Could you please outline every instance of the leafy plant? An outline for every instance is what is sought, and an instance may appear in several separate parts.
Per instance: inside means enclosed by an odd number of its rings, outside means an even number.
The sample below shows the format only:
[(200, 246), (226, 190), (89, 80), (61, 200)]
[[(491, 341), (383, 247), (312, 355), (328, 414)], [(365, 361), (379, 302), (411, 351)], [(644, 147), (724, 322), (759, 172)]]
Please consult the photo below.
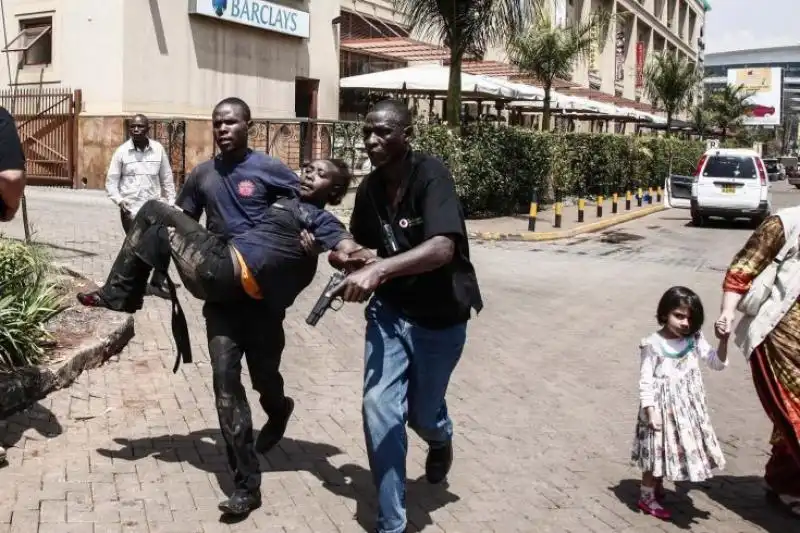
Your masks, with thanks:
[(51, 338), (45, 327), (45, 322), (59, 312), (60, 295), (50, 277), (51, 273), (49, 256), (40, 248), (0, 238), (0, 370), (39, 364), (45, 353), (45, 345)]
[(558, 78), (570, 80), (575, 61), (589, 55), (594, 45), (605, 35), (612, 16), (607, 10), (594, 11), (588, 19), (566, 26), (561, 26), (555, 23), (551, 9), (543, 9), (538, 12), (532, 25), (523, 33), (510, 37), (507, 48), (510, 61), (523, 72), (537, 79), (542, 85), (544, 96), (542, 112), (542, 131), (550, 131), (551, 107), (551, 92), (554, 81)]
[(752, 106), (746, 102), (754, 93), (746, 91), (743, 85), (735, 86), (728, 84), (710, 94), (707, 100), (707, 105), (712, 117), (712, 122), (720, 128), (721, 132), (721, 140), (724, 142), (730, 129), (739, 125), (745, 115), (749, 112)]
[(655, 55), (654, 59), (647, 65), (644, 72), (645, 84), (645, 92), (654, 105), (662, 105), (666, 113), (667, 127), (667, 134), (669, 135), (673, 120), (676, 115), (690, 106), (697, 88), (702, 79), (695, 64), (668, 51)]
[(425, 36), (442, 42), (450, 51), (450, 73), (447, 98), (447, 121), (453, 127), (460, 126), (461, 100), (461, 80), (462, 66), (465, 56), (470, 55), (481, 59), (491, 43), (505, 43), (509, 36), (519, 32), (531, 18), (540, 0), (393, 0), (394, 8), (403, 14), (408, 24)]

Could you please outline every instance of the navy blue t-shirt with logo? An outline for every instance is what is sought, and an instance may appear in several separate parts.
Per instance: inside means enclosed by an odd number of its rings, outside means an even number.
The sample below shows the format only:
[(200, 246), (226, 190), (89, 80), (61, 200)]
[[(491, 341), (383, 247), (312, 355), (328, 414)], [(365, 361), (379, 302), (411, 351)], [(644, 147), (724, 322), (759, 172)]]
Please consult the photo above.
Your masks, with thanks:
[(259, 152), (249, 151), (241, 161), (230, 163), (218, 156), (197, 166), (189, 175), (176, 201), (176, 205), (197, 220), (205, 210), (207, 230), (226, 239), (243, 233), (264, 222), (269, 214), (268, 207), (279, 197), (299, 197), (299, 177), (280, 160)]
[(255, 276), (260, 287), (271, 304), (285, 309), (312, 280), (317, 268), (317, 257), (304, 253), (300, 241), (300, 232), (307, 228), (327, 250), (350, 235), (334, 215), (322, 209), (299, 200), (299, 177), (279, 160), (258, 152), (251, 151), (240, 161), (232, 164), (219, 157), (201, 164), (191, 172), (175, 204), (196, 220), (206, 212), (206, 226), (209, 231), (234, 244)]

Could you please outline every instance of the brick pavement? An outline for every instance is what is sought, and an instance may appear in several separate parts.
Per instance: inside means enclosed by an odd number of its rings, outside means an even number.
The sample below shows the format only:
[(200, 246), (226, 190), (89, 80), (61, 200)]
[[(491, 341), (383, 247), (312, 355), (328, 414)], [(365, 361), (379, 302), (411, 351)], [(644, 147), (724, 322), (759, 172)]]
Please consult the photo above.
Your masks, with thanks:
[[(423, 481), (425, 451), (418, 437), (410, 439), (408, 508), (413, 532), (676, 532), (784, 532), (795, 526), (764, 505), (759, 481), (770, 428), (759, 406), (742, 359), (735, 354), (729, 371), (706, 375), (713, 420), (728, 456), (728, 469), (709, 484), (677, 489), (678, 513), (674, 524), (660, 523), (633, 512), (638, 474), (627, 462), (636, 408), (637, 340), (652, 331), (655, 302), (667, 285), (681, 283), (697, 288), (711, 311), (718, 305), (720, 273), (677, 258), (695, 257), (710, 265), (720, 265), (746, 237), (747, 232), (705, 227), (690, 236), (673, 211), (623, 226), (653, 242), (637, 251), (606, 253), (627, 246), (594, 240), (546, 244), (476, 244), (472, 248), (488, 307), (470, 327), (470, 341), (449, 393), (456, 426), (456, 463), (447, 488), (433, 488)], [(325, 317), (316, 329), (307, 327), (303, 320), (328, 272), (326, 266), (288, 315), (284, 368), (288, 391), (298, 403), (287, 437), (264, 461), (264, 506), (240, 524), (220, 524), (216, 504), (230, 482), (218, 434), (199, 305), (189, 300), (186, 306), (197, 362), (173, 374), (168, 302), (150, 299), (136, 318), (137, 336), (114, 362), (84, 375), (74, 387), (53, 394), (33, 409), (0, 425), (0, 435), (9, 447), (9, 466), (0, 471), (0, 532), (319, 532), (364, 531), (372, 526), (374, 493), (369, 479), (360, 423), (361, 307), (351, 306)], [(31, 189), (28, 202), (39, 240), (53, 244), (56, 256), (101, 281), (121, 238), (117, 215), (100, 193)], [(14, 237), (23, 234), (17, 221), (3, 230)], [(263, 412), (253, 410), (257, 426), (264, 422)]]

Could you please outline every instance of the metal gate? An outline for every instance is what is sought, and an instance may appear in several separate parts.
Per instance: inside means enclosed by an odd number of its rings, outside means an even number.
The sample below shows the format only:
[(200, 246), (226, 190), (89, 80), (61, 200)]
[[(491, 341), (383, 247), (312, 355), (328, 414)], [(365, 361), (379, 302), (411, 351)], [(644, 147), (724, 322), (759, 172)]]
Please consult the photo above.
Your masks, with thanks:
[(0, 104), (14, 116), (26, 158), (26, 172), (28, 183), (32, 185), (50, 185), (75, 187), (77, 132), (77, 115), (80, 110), (81, 92), (63, 88), (44, 88), (40, 86), (33, 88), (24, 88), (13, 87), (0, 92)]
[[(186, 176), (185, 151), (186, 145), (186, 123), (184, 120), (162, 119), (149, 119), (150, 128), (149, 137), (160, 143), (164, 148), (170, 160), (170, 164), (177, 190), (184, 184)], [(130, 119), (125, 119), (124, 124), (124, 140), (128, 140), (129, 132)]]

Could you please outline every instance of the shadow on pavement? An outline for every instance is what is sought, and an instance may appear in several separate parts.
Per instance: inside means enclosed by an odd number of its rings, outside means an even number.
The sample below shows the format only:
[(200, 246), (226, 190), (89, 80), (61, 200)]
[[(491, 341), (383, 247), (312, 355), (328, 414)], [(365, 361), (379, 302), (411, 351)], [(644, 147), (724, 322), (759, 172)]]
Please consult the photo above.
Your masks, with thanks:
[(791, 531), (800, 531), (800, 519), (790, 516), (786, 511), (767, 502), (763, 478), (756, 476), (742, 476), (720, 475), (705, 483), (697, 488), (707, 494), (709, 498), (721, 506), (738, 515), (744, 520), (760, 527), (769, 533), (787, 533)]
[(33, 429), (42, 436), (48, 438), (54, 437), (59, 435), (63, 432), (63, 428), (55, 416), (50, 410), (38, 403), (28, 409), (13, 415), (4, 420), (0, 420), (0, 446), (9, 447), (15, 447), (22, 437), (22, 434), (29, 429)]
[[(702, 511), (695, 507), (689, 495), (691, 491), (704, 493), (717, 505), (737, 515), (743, 520), (751, 523), (770, 533), (786, 533), (800, 529), (800, 520), (791, 517), (781, 510), (767, 504), (762, 479), (754, 476), (736, 476), (722, 475), (702, 483), (676, 483), (674, 491), (667, 489), (667, 496), (665, 504), (673, 513), (672, 523), (682, 529), (691, 530), (694, 525), (713, 518), (713, 512)], [(609, 489), (634, 512), (640, 512), (637, 507), (640, 480), (628, 479)]]
[[(693, 525), (698, 524), (700, 520), (708, 520), (711, 516), (709, 512), (697, 509), (687, 494), (686, 486), (678, 486), (675, 491), (666, 490), (666, 500), (664, 504), (673, 514), (671, 522), (681, 529), (691, 530)], [(625, 504), (635, 513), (641, 513), (637, 506), (640, 493), (640, 480), (636, 479), (622, 480), (618, 485), (609, 488), (621, 502)], [(656, 524), (658, 519), (652, 518)]]
[[(355, 464), (347, 464), (337, 467), (330, 463), (330, 458), (344, 453), (340, 448), (328, 444), (285, 438), (261, 460), (262, 472), (284, 472), (307, 471), (319, 479), (323, 487), (336, 495), (352, 499), (356, 502), (356, 520), (367, 532), (373, 528), (377, 512), (375, 504), (377, 498), (369, 470)], [(233, 480), (228, 468), (222, 436), (218, 430), (207, 429), (184, 435), (165, 435), (158, 437), (131, 440), (120, 438), (113, 440), (123, 448), (117, 450), (97, 449), (97, 453), (104, 457), (134, 461), (149, 456), (165, 462), (185, 462), (200, 470), (214, 474), (221, 489), (227, 495), (233, 491)], [(449, 491), (446, 483), (431, 486), (424, 478), (407, 481), (407, 503), (410, 531), (417, 531), (433, 523), (430, 514), (445, 505), (459, 500), (458, 496)]]

